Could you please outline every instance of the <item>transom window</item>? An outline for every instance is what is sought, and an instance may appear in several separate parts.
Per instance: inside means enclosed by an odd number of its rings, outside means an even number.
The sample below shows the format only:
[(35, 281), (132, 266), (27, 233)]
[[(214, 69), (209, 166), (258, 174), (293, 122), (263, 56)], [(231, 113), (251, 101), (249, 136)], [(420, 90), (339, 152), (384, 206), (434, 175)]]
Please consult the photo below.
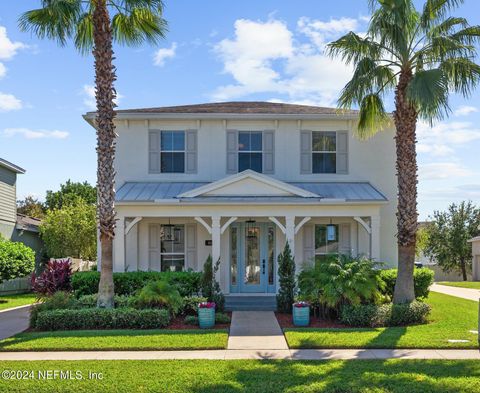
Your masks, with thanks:
[[(315, 226), (315, 260), (318, 260), (324, 258), (328, 255), (338, 253), (339, 249), (339, 230), (338, 225), (327, 225), (319, 224)], [(332, 229), (328, 229), (329, 226)]]
[(263, 169), (263, 155), (262, 136), (262, 132), (246, 131), (238, 132), (238, 171), (240, 172), (249, 169), (262, 173)]
[(161, 173), (185, 173), (185, 131), (161, 131)]
[(185, 236), (184, 225), (175, 225), (168, 224), (164, 225), (161, 225), (160, 235), (161, 245), (161, 271), (183, 271), (185, 266)]
[(336, 132), (326, 132), (314, 131), (312, 134), (312, 173), (336, 173), (336, 152), (337, 154), (336, 145)]

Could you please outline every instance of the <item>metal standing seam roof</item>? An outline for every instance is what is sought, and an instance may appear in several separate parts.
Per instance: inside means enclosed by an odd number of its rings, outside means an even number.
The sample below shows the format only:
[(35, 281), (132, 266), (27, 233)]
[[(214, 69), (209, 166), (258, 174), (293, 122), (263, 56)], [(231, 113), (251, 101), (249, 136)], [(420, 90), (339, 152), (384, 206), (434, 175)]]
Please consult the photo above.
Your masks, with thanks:
[(306, 201), (326, 199), (338, 199), (355, 202), (383, 202), (388, 200), (385, 196), (368, 182), (295, 182), (287, 183), (311, 192), (318, 195), (318, 197), (304, 197), (294, 196), (290, 197), (260, 196), (202, 196), (191, 198), (178, 198), (177, 196), (183, 193), (208, 184), (208, 182), (126, 182), (120, 187), (116, 193), (116, 202), (152, 202), (160, 200), (169, 200), (178, 199), (183, 202), (206, 201), (238, 202), (275, 201)]

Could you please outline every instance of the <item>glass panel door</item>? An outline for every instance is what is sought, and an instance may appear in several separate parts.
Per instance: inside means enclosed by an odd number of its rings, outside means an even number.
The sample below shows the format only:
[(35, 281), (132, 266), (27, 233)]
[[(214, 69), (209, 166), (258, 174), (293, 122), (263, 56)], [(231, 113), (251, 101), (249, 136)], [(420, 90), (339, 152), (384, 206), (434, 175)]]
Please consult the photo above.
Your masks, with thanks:
[(261, 285), (261, 276), (260, 253), (260, 228), (257, 226), (249, 227), (251, 226), (245, 228), (245, 252), (244, 275), (244, 285)]

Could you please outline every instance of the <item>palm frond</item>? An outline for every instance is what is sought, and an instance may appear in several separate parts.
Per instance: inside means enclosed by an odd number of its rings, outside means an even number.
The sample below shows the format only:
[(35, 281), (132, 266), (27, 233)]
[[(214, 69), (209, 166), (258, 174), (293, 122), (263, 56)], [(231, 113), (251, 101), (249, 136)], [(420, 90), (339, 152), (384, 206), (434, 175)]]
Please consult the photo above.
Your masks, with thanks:
[(465, 0), (427, 0), (424, 5), (423, 11), (421, 15), (420, 21), (423, 28), (427, 29), (432, 26), (437, 22), (443, 19), (449, 12), (463, 4)]
[(450, 38), (463, 44), (471, 46), (476, 45), (480, 43), (480, 25), (474, 26), (469, 26), (450, 35), (449, 38)]
[(456, 59), (448, 59), (442, 62), (439, 67), (442, 71), (447, 79), (449, 89), (454, 92), (462, 94), (465, 98), (471, 95), (473, 89), (479, 85), (480, 81), (480, 66), (470, 59), (464, 58), (458, 58)]
[(79, 19), (76, 30), (75, 39), (75, 46), (81, 53), (86, 54), (92, 49), (93, 45), (93, 18), (92, 13), (84, 13)]
[(339, 57), (347, 64), (356, 64), (362, 59), (366, 57), (374, 59), (378, 59), (382, 53), (382, 49), (376, 42), (372, 41), (367, 38), (363, 38), (352, 32), (350, 32), (339, 39), (328, 44), (326, 51), (327, 55), (334, 57)]
[(366, 139), (390, 124), (391, 120), (384, 107), (380, 93), (372, 93), (367, 95), (361, 99), (357, 134), (362, 139)]
[(449, 17), (442, 21), (438, 24), (431, 27), (426, 33), (431, 37), (442, 35), (447, 35), (453, 33), (454, 28), (460, 27), (463, 29), (468, 27), (468, 23), (466, 19), (461, 17)]

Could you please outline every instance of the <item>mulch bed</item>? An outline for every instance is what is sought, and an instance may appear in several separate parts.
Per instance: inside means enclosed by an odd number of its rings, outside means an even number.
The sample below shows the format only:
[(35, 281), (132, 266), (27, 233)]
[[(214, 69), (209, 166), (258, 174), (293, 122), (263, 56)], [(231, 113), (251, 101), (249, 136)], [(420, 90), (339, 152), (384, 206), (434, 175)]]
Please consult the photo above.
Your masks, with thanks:
[[(307, 328), (347, 328), (349, 327), (338, 322), (333, 320), (328, 320), (317, 318), (311, 315), (310, 320), (310, 324)], [(293, 323), (293, 318), (291, 314), (282, 313), (276, 312), (275, 314), (279, 324), (282, 329), (287, 328), (297, 328), (301, 329), (302, 327), (295, 326)]]
[[(198, 325), (196, 325), (186, 324), (184, 321), (185, 317), (183, 316), (179, 316), (181, 317), (172, 318), (170, 324), (164, 329), (167, 330), (175, 330), (200, 329)], [(211, 329), (206, 329), (204, 330), (221, 329), (229, 329), (230, 327), (230, 323), (226, 323), (228, 324), (215, 324), (215, 326)], [(230, 318), (231, 320), (231, 312), (225, 312)]]

